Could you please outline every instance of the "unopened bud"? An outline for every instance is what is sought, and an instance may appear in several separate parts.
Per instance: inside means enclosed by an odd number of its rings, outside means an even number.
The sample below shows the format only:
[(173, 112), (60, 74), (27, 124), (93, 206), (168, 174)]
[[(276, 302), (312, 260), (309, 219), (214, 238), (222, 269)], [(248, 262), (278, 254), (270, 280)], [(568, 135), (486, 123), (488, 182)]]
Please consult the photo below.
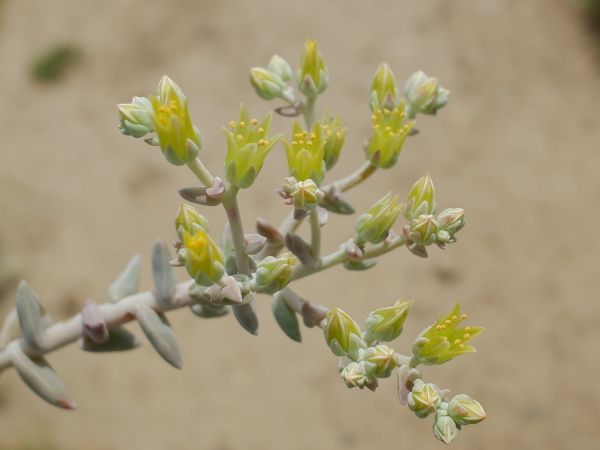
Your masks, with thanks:
[(322, 135), (325, 141), (324, 150), (324, 157), (323, 157), (327, 170), (331, 169), (335, 164), (339, 158), (345, 139), (347, 128), (342, 125), (341, 119), (339, 116), (334, 118), (326, 114), (320, 122), (322, 130)]
[(380, 344), (376, 346), (367, 348), (362, 357), (368, 367), (377, 378), (386, 378), (390, 376), (392, 372), (397, 366), (397, 362), (394, 350), (386, 345)]
[(308, 180), (298, 182), (294, 185), (290, 194), (295, 208), (306, 210), (314, 207), (323, 199), (324, 195), (315, 182), (311, 179), (306, 179)]
[(357, 323), (346, 313), (338, 308), (332, 308), (326, 315), (327, 322), (324, 332), (326, 341), (333, 353), (339, 356), (349, 356), (352, 360), (357, 358), (359, 349), (367, 347), (361, 337), (361, 331)]
[(475, 424), (482, 421), (486, 418), (486, 414), (481, 404), (467, 395), (463, 394), (455, 395), (448, 405), (448, 415), (459, 425), (464, 425)]
[(414, 412), (418, 417), (423, 418), (436, 411), (437, 408), (441, 401), (437, 387), (430, 383), (425, 383), (420, 379), (416, 379), (412, 389), (408, 396), (408, 406), (410, 410)]
[(426, 75), (423, 71), (417, 71), (411, 75), (405, 84), (404, 89), (404, 95), (408, 103), (409, 110), (412, 117), (418, 113), (430, 114), (434, 114), (447, 103), (449, 94), (448, 90), (440, 87), (437, 79)]
[(154, 131), (154, 126), (152, 120), (153, 111), (151, 103), (149, 99), (145, 97), (133, 97), (132, 102), (127, 104), (121, 104), (117, 105), (119, 112), (119, 116), (120, 120), (119, 129), (124, 135), (129, 135), (138, 138), (142, 137), (148, 133)]
[(186, 231), (193, 235), (199, 228), (207, 232), (209, 227), (208, 220), (203, 216), (193, 207), (187, 204), (183, 204), (179, 207), (175, 221), (176, 230), (180, 240), (184, 239), (182, 234)]
[(438, 226), (437, 241), (443, 244), (454, 241), (454, 234), (464, 227), (464, 210), (461, 208), (448, 208), (439, 213), (436, 219)]
[(278, 55), (273, 55), (270, 60), (267, 66), (267, 70), (271, 71), (279, 76), (283, 82), (288, 82), (292, 77), (292, 70), (288, 62), (283, 58)]
[(370, 313), (365, 322), (366, 334), (367, 341), (372, 341), (376, 340), (385, 342), (389, 342), (395, 339), (402, 333), (404, 323), (413, 304), (412, 300), (406, 301), (398, 301), (391, 306), (378, 308)]
[(299, 81), (298, 87), (300, 91), (308, 97), (315, 97), (326, 89), (329, 83), (329, 73), (322, 56), (318, 48), (317, 42), (313, 40), (307, 40), (304, 45), (298, 76)]
[(447, 444), (451, 443), (457, 436), (459, 431), (457, 426), (453, 419), (446, 415), (438, 414), (435, 419), (433, 427), (433, 433), (436, 438), (441, 441)]
[(269, 256), (263, 259), (256, 271), (256, 283), (258, 288), (265, 293), (272, 294), (281, 290), (291, 281), (293, 267), (296, 263), (296, 258), (291, 254), (285, 253), (277, 257)]
[(406, 219), (411, 220), (416, 218), (423, 214), (435, 214), (436, 207), (435, 196), (435, 189), (432, 180), (429, 175), (425, 175), (418, 180), (412, 187), (409, 193), (407, 201), (403, 206), (403, 212)]
[(428, 215), (424, 214), (411, 221), (409, 237), (414, 244), (422, 246), (427, 246), (435, 242), (438, 229), (438, 225), (433, 215)]
[(393, 73), (390, 68), (386, 63), (382, 63), (378, 68), (373, 79), (371, 87), (370, 102), (371, 110), (374, 111), (379, 108), (393, 110), (396, 106), (398, 94)]
[(255, 67), (250, 70), (250, 81), (256, 92), (260, 97), (266, 100), (271, 100), (280, 96), (287, 85), (278, 74), (270, 70), (260, 67)]
[(374, 381), (373, 377), (369, 375), (365, 362), (366, 361), (362, 361), (356, 362), (352, 361), (352, 362), (347, 363), (340, 373), (346, 384), (350, 388), (358, 387), (362, 389), (366, 385), (371, 383)]
[(382, 242), (385, 240), (391, 228), (394, 224), (400, 211), (398, 203), (398, 197), (389, 192), (374, 204), (366, 213), (359, 216), (355, 224), (355, 229), (358, 235), (357, 239), (362, 242), (368, 242), (375, 244)]

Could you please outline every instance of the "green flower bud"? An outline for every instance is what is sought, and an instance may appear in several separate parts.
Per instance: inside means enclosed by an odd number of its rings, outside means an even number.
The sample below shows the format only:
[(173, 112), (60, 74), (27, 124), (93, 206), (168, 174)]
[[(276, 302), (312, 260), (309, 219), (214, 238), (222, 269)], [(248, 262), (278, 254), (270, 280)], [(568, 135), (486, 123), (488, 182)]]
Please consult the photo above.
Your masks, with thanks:
[(467, 395), (463, 394), (455, 395), (448, 405), (448, 414), (454, 421), (457, 425), (466, 425), (479, 423), (486, 418), (486, 414), (481, 404)]
[(176, 230), (180, 240), (183, 240), (183, 236), (184, 232), (188, 232), (193, 236), (198, 229), (201, 229), (208, 233), (209, 224), (207, 219), (203, 216), (193, 207), (187, 204), (183, 204), (179, 207), (175, 221)]
[(296, 258), (290, 253), (285, 253), (277, 257), (268, 256), (262, 260), (257, 269), (256, 274), (256, 283), (258, 288), (262, 291), (269, 294), (273, 294), (283, 289), (291, 281), (293, 268), (296, 263)]
[(371, 383), (375, 380), (368, 374), (364, 360), (358, 362), (350, 362), (341, 370), (341, 375), (345, 382), (348, 387), (351, 388), (358, 387), (362, 389), (366, 385)]
[(382, 63), (378, 68), (374, 76), (371, 87), (370, 102), (371, 110), (375, 111), (379, 109), (387, 109), (392, 110), (396, 107), (398, 94), (393, 73), (390, 68), (386, 63)]
[(441, 401), (437, 387), (430, 383), (426, 383), (420, 379), (416, 379), (412, 389), (408, 395), (408, 399), (407, 403), (410, 410), (414, 412), (419, 418), (424, 418), (436, 411), (437, 408)]
[(404, 105), (401, 101), (394, 109), (382, 108), (375, 109), (371, 117), (372, 121), (373, 134), (369, 142), (365, 148), (367, 159), (374, 165), (381, 168), (390, 168), (396, 163), (400, 154), (405, 140), (411, 130), (412, 130), (416, 122), (412, 121), (404, 122), (406, 115), (404, 111)]
[(436, 218), (438, 225), (437, 241), (442, 244), (455, 241), (454, 234), (464, 227), (464, 210), (461, 208), (447, 208), (440, 213)]
[(326, 341), (333, 353), (339, 356), (347, 356), (354, 360), (358, 359), (358, 353), (359, 349), (367, 347), (361, 337), (361, 330), (354, 320), (346, 313), (338, 308), (333, 308), (326, 314), (326, 326), (324, 332)]
[(327, 170), (331, 169), (335, 164), (339, 158), (345, 139), (347, 128), (342, 126), (341, 118), (339, 116), (334, 118), (326, 114), (320, 122), (323, 138), (325, 139), (324, 152), (324, 159)]
[(256, 92), (260, 97), (266, 100), (271, 100), (280, 97), (286, 86), (285, 81), (281, 78), (279, 74), (271, 70), (259, 67), (250, 68), (250, 81)]
[(435, 191), (433, 183), (429, 175), (425, 175), (418, 180), (412, 187), (409, 193), (408, 198), (405, 204), (403, 204), (403, 214), (407, 220), (413, 220), (424, 214), (435, 214), (436, 207), (435, 196)]
[(329, 83), (329, 73), (322, 56), (318, 48), (317, 42), (313, 40), (306, 40), (304, 45), (303, 52), (301, 56), (300, 68), (298, 72), (298, 76), (299, 82), (298, 87), (300, 91), (308, 97), (315, 97), (326, 89)]
[(150, 97), (153, 110), (152, 120), (161, 149), (167, 160), (174, 165), (183, 165), (195, 159), (201, 147), (199, 132), (193, 125), (190, 118), (187, 101), (178, 86), (165, 75), (157, 87), (157, 96)]
[(381, 344), (374, 347), (368, 347), (361, 356), (361, 359), (365, 361), (366, 365), (375, 376), (379, 378), (386, 378), (390, 376), (392, 371), (398, 366), (394, 350), (386, 345)]
[(404, 87), (404, 95), (407, 101), (412, 117), (418, 112), (431, 115), (437, 113), (437, 110), (444, 106), (448, 100), (449, 94), (448, 90), (440, 87), (437, 78), (429, 77), (422, 71), (417, 71), (410, 76)]
[(267, 136), (273, 115), (269, 112), (260, 122), (256, 119), (250, 119), (247, 109), (242, 105), (240, 111), (239, 122), (231, 121), (229, 125), (230, 130), (224, 129), (227, 137), (227, 150), (225, 162), (226, 177), (231, 184), (241, 189), (250, 187), (262, 168), (265, 158), (279, 140), (282, 135)]
[(292, 70), (288, 62), (284, 59), (278, 55), (273, 55), (270, 60), (267, 66), (267, 70), (271, 71), (279, 76), (283, 82), (287, 82), (291, 80), (292, 76)]
[(457, 426), (455, 422), (450, 417), (446, 415), (438, 414), (435, 419), (433, 427), (433, 433), (436, 438), (441, 441), (447, 444), (451, 443), (457, 436), (459, 431)]
[(421, 246), (427, 246), (435, 242), (438, 230), (438, 225), (433, 215), (424, 214), (411, 221), (409, 236), (410, 240), (414, 243)]
[(464, 353), (475, 353), (475, 348), (467, 344), (470, 340), (484, 331), (483, 327), (473, 327), (469, 326), (463, 327), (458, 326), (461, 321), (467, 318), (466, 314), (461, 314), (460, 307), (457, 303), (452, 311), (446, 316), (441, 317), (432, 325), (421, 332), (413, 344), (413, 353), (419, 362), (428, 365), (437, 365), (442, 364)]
[(325, 141), (322, 136), (322, 132), (320, 124), (316, 123), (310, 133), (302, 129), (298, 122), (294, 122), (292, 131), (293, 139), (291, 142), (285, 140), (286, 151), (290, 176), (294, 177), (300, 181), (311, 179), (318, 184), (322, 181), (325, 175), (324, 150)]
[(374, 204), (366, 213), (359, 216), (355, 224), (355, 229), (358, 235), (357, 240), (361, 242), (369, 242), (373, 244), (377, 244), (385, 240), (391, 228), (395, 222), (400, 212), (400, 207), (398, 204), (398, 197), (389, 192)]
[(290, 194), (295, 208), (304, 210), (313, 208), (323, 199), (324, 193), (320, 190), (315, 182), (311, 179), (306, 179), (308, 180), (296, 182), (291, 189)]
[(204, 229), (198, 228), (193, 235), (187, 231), (183, 231), (183, 249), (180, 253), (183, 257), (188, 274), (199, 284), (209, 286), (220, 281), (224, 273), (224, 258), (222, 253)]
[(142, 137), (148, 133), (154, 131), (154, 127), (152, 119), (153, 111), (151, 103), (149, 99), (145, 97), (133, 97), (132, 102), (127, 104), (121, 104), (117, 105), (120, 119), (119, 130), (125, 135), (129, 135), (138, 138)]
[(398, 301), (391, 306), (378, 308), (370, 313), (365, 322), (366, 334), (366, 340), (370, 341), (379, 340), (377, 341), (389, 342), (395, 339), (402, 333), (404, 323), (413, 304), (412, 300), (406, 301)]

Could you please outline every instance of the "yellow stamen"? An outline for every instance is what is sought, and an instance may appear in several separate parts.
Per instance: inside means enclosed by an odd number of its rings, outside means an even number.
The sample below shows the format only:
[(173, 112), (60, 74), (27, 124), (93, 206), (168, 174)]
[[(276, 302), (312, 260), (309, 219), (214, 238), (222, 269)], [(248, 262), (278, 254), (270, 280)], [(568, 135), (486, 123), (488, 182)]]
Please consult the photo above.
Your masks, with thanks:
[(239, 141), (243, 141), (244, 137), (240, 134), (239, 134), (236, 136)]
[(254, 118), (252, 120), (251, 118), (250, 124), (254, 126), (258, 124), (258, 120)]
[(232, 129), (236, 127), (236, 122), (232, 120), (231, 120), (228, 125), (229, 125), (230, 129), (231, 127)]
[(242, 120), (239, 124), (240, 129), (241, 128), (245, 128), (246, 127), (246, 123), (243, 121)]

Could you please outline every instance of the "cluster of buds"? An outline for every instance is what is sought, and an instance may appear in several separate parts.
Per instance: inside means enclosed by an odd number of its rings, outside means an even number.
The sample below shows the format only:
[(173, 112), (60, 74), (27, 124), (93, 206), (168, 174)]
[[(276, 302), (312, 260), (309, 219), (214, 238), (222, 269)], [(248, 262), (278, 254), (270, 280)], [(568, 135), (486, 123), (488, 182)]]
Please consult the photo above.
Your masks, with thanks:
[(313, 209), (323, 200), (325, 194), (321, 191), (315, 182), (311, 178), (300, 182), (293, 177), (289, 177), (285, 179), (281, 189), (279, 190), (279, 194), (293, 205), (295, 209), (306, 211)]
[(220, 283), (225, 273), (224, 255), (220, 248), (215, 244), (208, 233), (208, 221), (192, 207), (184, 204), (180, 208), (176, 216), (175, 225), (179, 241), (176, 243), (178, 262), (185, 267), (190, 277), (194, 279), (200, 285), (209, 286)]
[(414, 117), (417, 113), (421, 113), (429, 115), (435, 115), (439, 109), (447, 104), (449, 97), (450, 91), (440, 86), (438, 80), (432, 77), (428, 77), (423, 71), (417, 71), (410, 76), (404, 87), (404, 94), (407, 104), (409, 115)]
[(405, 227), (404, 230), (408, 245), (413, 245), (421, 249), (434, 243), (442, 248), (456, 240), (455, 235), (464, 225), (464, 210), (460, 208), (449, 208), (436, 215), (435, 188), (429, 175), (425, 175), (414, 184), (409, 193), (407, 200), (402, 206), (404, 216), (409, 221), (410, 225)]
[(247, 188), (252, 185), (261, 169), (265, 159), (269, 153), (282, 136), (281, 134), (270, 136), (268, 135), (272, 117), (270, 112), (261, 120), (250, 117), (246, 108), (242, 104), (238, 122), (230, 121), (228, 129), (224, 129), (227, 139), (227, 151), (225, 161), (225, 169), (227, 180), (233, 185), (241, 189)]
[(167, 76), (163, 76), (156, 87), (155, 95), (147, 97), (134, 97), (131, 103), (118, 105), (120, 120), (119, 128), (123, 134), (140, 138), (151, 132), (156, 132), (156, 138), (148, 138), (147, 143), (158, 144), (167, 160), (174, 165), (182, 165), (188, 163), (196, 158), (201, 147), (199, 130), (192, 123), (189, 113), (187, 99), (177, 84)]

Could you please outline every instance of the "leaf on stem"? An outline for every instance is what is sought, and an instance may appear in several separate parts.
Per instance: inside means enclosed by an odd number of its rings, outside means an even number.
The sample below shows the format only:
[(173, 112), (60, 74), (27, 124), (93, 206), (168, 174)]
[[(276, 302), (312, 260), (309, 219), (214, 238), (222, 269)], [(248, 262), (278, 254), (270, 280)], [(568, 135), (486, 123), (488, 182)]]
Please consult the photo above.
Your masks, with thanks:
[[(254, 335), (258, 335), (258, 329), (259, 325), (257, 316), (255, 310), (253, 303), (247, 303), (240, 305), (233, 305), (232, 308), (235, 317), (239, 323), (245, 330)], [(244, 297), (244, 301), (248, 300), (248, 296), (253, 297), (253, 293), (249, 293)]]
[(109, 330), (108, 341), (101, 343), (93, 342), (90, 338), (84, 337), (78, 341), (79, 346), (82, 350), (93, 353), (99, 353), (125, 351), (139, 347), (140, 343), (135, 336), (123, 327), (116, 327)]
[(181, 357), (179, 348), (174, 334), (165, 316), (157, 312), (145, 303), (141, 302), (135, 306), (135, 314), (144, 333), (155, 349), (163, 359), (176, 368), (181, 368)]
[(111, 302), (115, 302), (123, 298), (137, 293), (139, 288), (140, 272), (140, 255), (135, 255), (127, 264), (118, 276), (116, 280), (112, 283), (107, 292), (108, 298)]
[(170, 303), (175, 295), (176, 275), (170, 263), (171, 257), (168, 247), (163, 241), (158, 241), (153, 245), (152, 258), (153, 277), (157, 296), (159, 301), (165, 303)]
[(317, 304), (313, 304), (308, 301), (304, 301), (301, 312), (305, 326), (311, 328), (313, 327), (326, 318), (326, 315), (329, 310), (327, 307)]
[(221, 201), (220, 197), (214, 197), (209, 195), (207, 188), (203, 186), (197, 187), (189, 187), (180, 189), (178, 192), (182, 198), (192, 203), (199, 204), (205, 206), (212, 206), (219, 205)]
[(35, 293), (24, 280), (18, 286), (16, 294), (16, 307), (23, 338), (27, 344), (36, 349), (42, 348), (43, 344), (43, 333), (44, 329), (43, 318), (44, 312)]
[(352, 271), (364, 271), (369, 269), (376, 265), (378, 261), (372, 260), (346, 260), (343, 264), (346, 269)]
[(275, 244), (280, 244), (284, 242), (284, 236), (280, 233), (278, 229), (270, 224), (265, 220), (261, 218), (257, 218), (256, 224), (257, 232), (261, 235), (267, 238), (268, 242)]
[(211, 305), (210, 303), (206, 302), (207, 303), (195, 304), (190, 307), (191, 311), (197, 316), (203, 318), (214, 318), (221, 317), (229, 313), (229, 309), (224, 305)]
[(272, 308), (273, 314), (279, 326), (288, 337), (297, 342), (301, 342), (301, 336), (298, 319), (295, 312), (286, 304), (282, 295), (280, 292), (273, 295)]
[(43, 358), (31, 358), (24, 353), (19, 344), (15, 344), (11, 349), (11, 360), (19, 375), (26, 385), (34, 392), (43, 399), (55, 406), (65, 409), (73, 409), (77, 406), (70, 399), (63, 384), (54, 371)]
[(288, 233), (286, 236), (285, 243), (286, 247), (305, 265), (313, 267), (317, 265), (318, 261), (313, 255), (309, 244), (304, 241), (300, 236), (294, 233)]

